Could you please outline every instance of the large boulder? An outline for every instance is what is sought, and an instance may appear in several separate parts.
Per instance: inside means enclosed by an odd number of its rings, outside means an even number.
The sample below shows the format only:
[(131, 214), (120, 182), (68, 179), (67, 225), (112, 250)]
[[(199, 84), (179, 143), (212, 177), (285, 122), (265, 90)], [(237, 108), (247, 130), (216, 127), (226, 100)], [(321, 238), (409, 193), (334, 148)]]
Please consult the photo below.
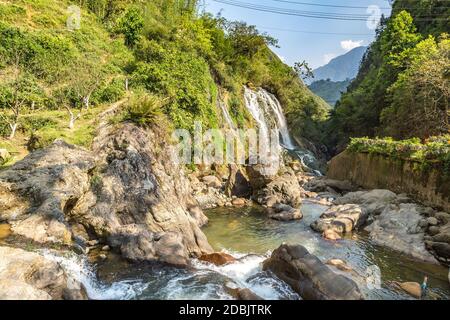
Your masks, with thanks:
[(39, 254), (18, 249), (6, 247), (0, 247), (0, 300), (60, 300), (64, 299), (71, 300), (75, 300), (88, 299), (83, 285), (66, 273), (63, 269), (57, 262), (50, 260)]
[(290, 285), (303, 299), (310, 300), (361, 300), (365, 298), (354, 281), (344, 276), (335, 273), (315, 256), (309, 253), (306, 248), (300, 245), (292, 246), (283, 244), (271, 254), (273, 255), (263, 263), (263, 269), (272, 271), (276, 276)]
[(426, 249), (424, 242), (424, 232), (420, 225), (422, 219), (420, 206), (413, 204), (398, 204), (400, 205), (391, 204), (385, 208), (381, 214), (377, 216), (374, 222), (364, 229), (370, 233), (370, 239), (379, 245), (385, 246), (420, 260), (432, 263), (437, 263), (436, 259)]
[(363, 212), (360, 206), (355, 204), (348, 204), (346, 205), (340, 205), (331, 207), (320, 216), (320, 218), (311, 224), (311, 228), (316, 231), (322, 233), (327, 230), (332, 230), (338, 233), (348, 233), (361, 226), (366, 220), (366, 216)]
[(253, 196), (256, 202), (261, 205), (272, 206), (277, 203), (289, 205), (292, 207), (298, 207), (301, 203), (301, 194), (302, 190), (295, 175), (292, 170), (286, 168), (284, 172), (280, 172), (280, 175), (274, 177), (265, 185), (259, 189), (253, 188), (254, 192)]
[(338, 205), (349, 204), (359, 204), (364, 210), (367, 215), (375, 215), (379, 214), (383, 211), (386, 206), (394, 202), (398, 203), (403, 201), (394, 193), (388, 190), (374, 189), (375, 190), (365, 191), (351, 192), (335, 200), (334, 204)]
[(208, 221), (191, 194), (190, 184), (173, 151), (166, 146), (167, 137), (164, 129), (157, 127), (145, 130), (127, 122), (116, 127), (104, 125), (93, 143), (92, 152), (58, 141), (47, 148), (34, 152), (11, 168), (0, 173), (0, 221), (5, 220), (11, 224), (13, 232), (42, 243), (53, 242), (67, 244), (71, 239), (82, 239), (72, 232), (81, 225), (97, 238), (120, 250), (124, 257), (139, 261), (159, 261), (181, 265), (187, 264), (189, 256), (199, 256), (213, 251), (200, 227)]

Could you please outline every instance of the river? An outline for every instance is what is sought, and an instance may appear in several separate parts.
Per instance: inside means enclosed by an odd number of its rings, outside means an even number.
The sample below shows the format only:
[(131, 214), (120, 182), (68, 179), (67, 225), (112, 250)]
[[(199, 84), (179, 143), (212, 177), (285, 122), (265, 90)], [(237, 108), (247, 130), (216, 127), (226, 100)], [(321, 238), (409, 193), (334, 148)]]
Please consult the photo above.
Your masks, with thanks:
[[(261, 207), (235, 208), (219, 208), (206, 211), (210, 220), (204, 231), (215, 250), (224, 250), (239, 258), (237, 262), (219, 267), (193, 260), (192, 268), (180, 269), (168, 266), (143, 264), (130, 264), (113, 253), (104, 261), (95, 258), (95, 254), (89, 259), (70, 254), (64, 256), (46, 251), (44, 255), (61, 263), (66, 271), (84, 284), (91, 299), (192, 299), (196, 300), (213, 299), (232, 299), (231, 295), (224, 289), (226, 283), (231, 282), (240, 287), (247, 287), (262, 297), (268, 299), (299, 299), (300, 297), (281, 281), (262, 271), (262, 262), (282, 243), (301, 244), (323, 261), (333, 258), (342, 259), (354, 270), (350, 275), (358, 284), (368, 299), (411, 299), (411, 297), (395, 288), (391, 282), (396, 281), (404, 282), (411, 281), (420, 282), (426, 274), (429, 278), (430, 293), (428, 299), (450, 299), (450, 289), (447, 277), (448, 269), (444, 267), (415, 261), (393, 251), (373, 244), (364, 232), (359, 232), (348, 238), (337, 242), (326, 241), (308, 226), (327, 208), (313, 203), (303, 203), (302, 208), (304, 219), (294, 222), (280, 222), (268, 219)], [(381, 272), (381, 288), (374, 288), (367, 285), (365, 274), (376, 265)], [(345, 274), (341, 271), (334, 271)]]

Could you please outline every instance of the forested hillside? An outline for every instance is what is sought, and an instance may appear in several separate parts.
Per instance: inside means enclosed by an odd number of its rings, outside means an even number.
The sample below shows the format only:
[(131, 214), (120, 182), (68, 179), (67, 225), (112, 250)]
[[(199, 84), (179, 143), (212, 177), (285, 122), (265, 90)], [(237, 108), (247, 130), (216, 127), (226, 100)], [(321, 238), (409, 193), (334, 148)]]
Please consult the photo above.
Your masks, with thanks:
[[(20, 144), (13, 139), (26, 143), (29, 149), (42, 147), (61, 137), (72, 143), (89, 146), (93, 137), (97, 115), (113, 103), (133, 95), (133, 102), (142, 98), (150, 113), (166, 118), (171, 127), (192, 129), (195, 120), (202, 120), (205, 127), (219, 127), (222, 122), (222, 115), (217, 107), (219, 95), (228, 105), (231, 115), (240, 126), (251, 125), (251, 119), (243, 105), (243, 85), (262, 86), (276, 95), (282, 103), (295, 135), (316, 141), (322, 136), (318, 125), (328, 115), (325, 102), (311, 93), (292, 68), (284, 64), (268, 47), (277, 43), (275, 39), (242, 22), (233, 22), (197, 12), (197, 1), (167, 0), (148, 1), (116, 0), (57, 1), (45, 0), (0, 1), (0, 99), (1, 117), (0, 122), (1, 146), (14, 153)], [(77, 5), (81, 7), (80, 23), (77, 27), (77, 8), (70, 5)]]
[(329, 79), (323, 80), (315, 81), (309, 86), (310, 90), (323, 99), (331, 106), (333, 107), (340, 98), (342, 93), (346, 92), (347, 88), (351, 81), (350, 80), (338, 81), (332, 81)]
[(381, 24), (377, 31), (377, 38), (365, 55), (357, 78), (352, 82), (347, 93), (343, 95), (332, 115), (327, 128), (328, 144), (333, 152), (341, 151), (348, 142), (350, 137), (373, 136), (391, 136), (397, 139), (405, 139), (415, 137), (425, 139), (431, 136), (449, 133), (450, 69), (450, 42), (448, 32), (450, 32), (450, 11), (447, 1), (416, 0), (414, 1), (395, 1), (391, 18), (382, 20)]

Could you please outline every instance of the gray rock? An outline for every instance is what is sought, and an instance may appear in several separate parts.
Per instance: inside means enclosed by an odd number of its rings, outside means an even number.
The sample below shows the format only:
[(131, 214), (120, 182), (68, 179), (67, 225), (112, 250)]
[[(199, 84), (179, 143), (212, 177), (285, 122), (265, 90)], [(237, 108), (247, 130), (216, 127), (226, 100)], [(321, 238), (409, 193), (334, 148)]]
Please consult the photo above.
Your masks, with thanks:
[(418, 224), (422, 219), (420, 212), (420, 206), (413, 204), (402, 204), (398, 205), (389, 205), (375, 220), (372, 224), (364, 229), (370, 233), (370, 238), (379, 245), (386, 246), (417, 259), (431, 263), (437, 263), (436, 259), (426, 250), (424, 243), (424, 233)]
[(6, 247), (0, 247), (0, 300), (59, 300), (63, 299), (74, 300), (88, 299), (83, 285), (65, 273), (62, 267), (54, 261), (49, 260), (39, 254), (18, 249)]
[(138, 261), (147, 260), (179, 264), (186, 263), (189, 256), (199, 256), (213, 251), (200, 227), (208, 220), (200, 209), (191, 210), (199, 205), (191, 195), (190, 183), (171, 148), (167, 148), (164, 129), (157, 127), (146, 130), (128, 123), (115, 127), (103, 126), (93, 144), (92, 152), (57, 141), (49, 147), (33, 153), (7, 170), (0, 173), (0, 219), (11, 223), (13, 232), (43, 243), (54, 242), (68, 244), (71, 238), (77, 239), (77, 235), (72, 233), (71, 225), (82, 224), (97, 238), (120, 250), (125, 258)]
[(299, 184), (292, 172), (289, 171), (279, 176), (272, 177), (272, 179), (268, 184), (263, 187), (259, 189), (253, 188), (254, 192), (253, 196), (254, 196), (255, 201), (261, 205), (265, 205), (277, 203), (286, 204), (292, 207), (298, 207), (301, 203), (301, 193), (302, 189)]
[(323, 177), (311, 180), (304, 185), (304, 188), (310, 191), (317, 192), (322, 192), (343, 193), (353, 191), (358, 189), (348, 181), (342, 181), (330, 179)]
[(282, 221), (286, 221), (299, 220), (303, 218), (303, 215), (300, 209), (297, 209), (292, 207), (288, 205), (280, 204), (275, 204), (272, 208), (268, 208), (269, 218), (276, 220)]
[(301, 245), (292, 246), (288, 245), (282, 245), (272, 253), (271, 257), (263, 262), (263, 269), (272, 271), (276, 276), (290, 285), (303, 299), (310, 300), (361, 300), (365, 298), (354, 281), (342, 275), (334, 273), (328, 266), (321, 262), (318, 258), (311, 254)]

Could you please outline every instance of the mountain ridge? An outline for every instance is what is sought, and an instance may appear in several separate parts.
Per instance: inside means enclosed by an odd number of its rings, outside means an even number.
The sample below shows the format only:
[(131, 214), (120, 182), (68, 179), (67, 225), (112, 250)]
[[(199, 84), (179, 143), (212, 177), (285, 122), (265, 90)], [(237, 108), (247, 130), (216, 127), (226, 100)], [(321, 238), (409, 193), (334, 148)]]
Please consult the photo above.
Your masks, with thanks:
[(344, 81), (348, 79), (354, 79), (358, 73), (359, 67), (361, 61), (363, 56), (367, 49), (364, 45), (353, 49), (348, 52), (333, 59), (329, 63), (314, 70), (313, 69), (314, 78), (310, 80), (307, 84), (309, 85), (315, 81), (321, 80), (325, 80), (329, 79), (334, 82), (339, 81)]

